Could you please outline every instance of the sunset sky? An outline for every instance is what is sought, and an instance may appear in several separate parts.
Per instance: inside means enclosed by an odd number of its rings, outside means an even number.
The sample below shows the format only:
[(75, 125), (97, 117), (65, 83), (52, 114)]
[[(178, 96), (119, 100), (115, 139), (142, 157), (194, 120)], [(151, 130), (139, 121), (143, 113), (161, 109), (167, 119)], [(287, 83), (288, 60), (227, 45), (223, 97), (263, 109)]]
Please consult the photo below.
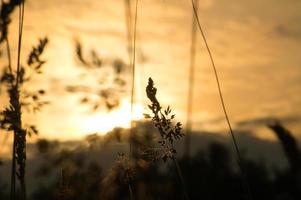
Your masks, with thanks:
[[(227, 108), (235, 130), (252, 130), (259, 137), (272, 139), (273, 135), (264, 127), (269, 118), (278, 118), (300, 138), (301, 134), (301, 25), (301, 0), (231, 0), (200, 0), (199, 15), (217, 66)], [(86, 72), (75, 59), (75, 39), (81, 41), (84, 51), (94, 49), (102, 57), (106, 59), (120, 58), (128, 64), (127, 43), (127, 33), (125, 15), (125, 4), (123, 0), (27, 0), (25, 8), (24, 35), (22, 54), (24, 63), (31, 47), (42, 37), (47, 36), (50, 42), (43, 57), (47, 60), (42, 76), (34, 80), (31, 86), (44, 88), (47, 92), (46, 98), (51, 103), (38, 114), (24, 117), (35, 122), (40, 130), (40, 137), (64, 139), (79, 139), (90, 133), (98, 132), (103, 134), (117, 126), (129, 127), (130, 119), (130, 92), (129, 87), (122, 98), (120, 107), (109, 113), (100, 109), (96, 112), (91, 112), (88, 107), (79, 104), (80, 95), (69, 93), (65, 88), (71, 85), (86, 85), (92, 88), (98, 85), (93, 72)], [(143, 113), (147, 112), (147, 102), (145, 91), (148, 77), (152, 77), (158, 89), (158, 97), (164, 106), (171, 105), (178, 119), (185, 124), (186, 116), (188, 79), (192, 8), (189, 0), (140, 0), (138, 7), (137, 40), (136, 88), (135, 119), (143, 119)], [(201, 38), (198, 32), (194, 97), (193, 110), (193, 130), (220, 131), (224, 133), (227, 129), (217, 91), (215, 80), (209, 58)], [(16, 11), (10, 29), (10, 39), (13, 52), (16, 53), (17, 41), (17, 13)], [(4, 50), (0, 62), (2, 67), (7, 63)], [(6, 136), (0, 134), (0, 142), (4, 141)], [(1, 103), (6, 102), (2, 96)], [(82, 73), (88, 73), (82, 78)]]

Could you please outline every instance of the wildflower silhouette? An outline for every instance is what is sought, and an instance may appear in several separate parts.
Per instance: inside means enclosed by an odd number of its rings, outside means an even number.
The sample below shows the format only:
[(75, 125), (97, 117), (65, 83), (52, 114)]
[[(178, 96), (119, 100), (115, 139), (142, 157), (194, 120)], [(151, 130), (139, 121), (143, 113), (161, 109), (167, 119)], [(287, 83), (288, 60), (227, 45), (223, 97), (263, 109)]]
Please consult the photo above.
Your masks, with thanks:
[(157, 87), (155, 89), (153, 79), (149, 78), (147, 87), (146, 88), (146, 92), (147, 96), (152, 103), (148, 106), (152, 113), (153, 114), (143, 114), (147, 118), (151, 118), (152, 122), (159, 132), (161, 138), (158, 142), (160, 145), (160, 147), (155, 149), (148, 149), (146, 154), (153, 155), (153, 160), (162, 160), (166, 163), (169, 159), (172, 160), (176, 168), (178, 176), (180, 180), (182, 187), (183, 191), (183, 195), (186, 200), (190, 199), (189, 198), (184, 180), (181, 169), (175, 155), (177, 153), (174, 147), (174, 142), (180, 139), (185, 135), (181, 132), (182, 128), (182, 124), (179, 122), (174, 123), (175, 119), (175, 115), (170, 113), (172, 112), (170, 106), (163, 110), (156, 96), (157, 92)]
[(150, 77), (146, 88), (146, 92), (147, 96), (151, 102), (151, 104), (147, 106), (149, 107), (152, 112), (151, 116), (150, 114), (145, 114), (143, 115), (147, 118), (151, 118), (152, 121), (154, 125), (158, 130), (160, 134), (160, 138), (158, 142), (160, 145), (162, 154), (160, 155), (157, 153), (156, 155), (160, 157), (165, 163), (168, 159), (172, 159), (175, 157), (176, 151), (174, 147), (174, 141), (180, 139), (185, 135), (181, 132), (182, 128), (182, 124), (180, 122), (176, 122), (174, 126), (175, 115), (171, 113), (173, 112), (172, 111), (169, 105), (165, 110), (162, 110), (162, 108), (156, 96), (157, 92), (157, 88), (154, 87), (154, 83), (152, 79)]

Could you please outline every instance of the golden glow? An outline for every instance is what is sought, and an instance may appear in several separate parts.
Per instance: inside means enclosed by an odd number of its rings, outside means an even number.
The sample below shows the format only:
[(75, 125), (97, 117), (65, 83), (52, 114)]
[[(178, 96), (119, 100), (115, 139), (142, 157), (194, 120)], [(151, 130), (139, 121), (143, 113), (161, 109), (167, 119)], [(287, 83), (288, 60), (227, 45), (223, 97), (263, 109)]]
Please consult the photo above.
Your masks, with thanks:
[[(268, 2), (264, 4), (266, 12), (258, 12), (258, 0), (249, 2), (247, 11), (244, 1), (237, 1), (234, 7), (225, 1), (221, 3), (211, 0), (203, 0), (200, 9), (205, 16), (204, 24), (218, 69), (228, 111), (233, 124), (241, 122), (274, 117), (280, 119), (292, 119), (291, 126), (295, 128), (295, 132), (301, 133), (300, 118), (301, 114), (300, 99), (300, 72), (301, 59), (296, 53), (301, 51), (300, 38), (301, 30), (297, 20), (301, 15), (299, 3), (289, 5), (284, 1), (278, 2), (271, 7)], [(130, 127), (130, 105), (128, 100), (122, 102), (119, 109), (110, 113), (100, 111), (96, 113), (87, 113), (84, 106), (78, 104), (78, 96), (65, 92), (65, 86), (81, 84), (93, 85), (98, 84), (97, 76), (87, 77), (80, 83), (79, 76), (83, 71), (74, 58), (74, 38), (78, 38), (83, 44), (84, 50), (93, 49), (105, 59), (120, 58), (124, 61), (128, 60), (127, 39), (123, 1), (114, 1), (114, 6), (111, 0), (70, 1), (33, 1), (25, 6), (27, 11), (24, 23), (24, 39), (22, 43), (22, 62), (26, 62), (26, 57), (38, 38), (48, 35), (50, 40), (44, 56), (47, 63), (43, 68), (44, 76), (33, 81), (32, 89), (44, 88), (47, 92), (46, 100), (51, 103), (27, 121), (34, 123), (39, 128), (41, 137), (69, 140), (80, 138), (87, 134), (95, 132), (104, 133), (117, 126)], [(184, 0), (177, 1), (146, 1), (139, 6), (137, 51), (136, 98), (143, 102), (148, 76), (153, 78), (159, 90), (158, 94), (162, 105), (171, 105), (180, 121), (185, 124), (188, 74), (191, 22), (191, 6)], [(227, 130), (217, 93), (216, 82), (211, 69), (210, 59), (206, 53), (202, 53), (204, 44), (198, 39), (197, 46), (193, 111), (193, 130), (215, 131)], [(18, 35), (18, 16), (15, 12), (9, 32), (11, 47), (13, 49), (12, 60), (16, 60), (16, 54)], [(142, 105), (135, 105), (134, 119), (142, 119)], [(0, 61), (1, 66), (5, 66), (7, 56), (3, 55)], [(269, 133), (258, 132), (261, 138)], [(281, 11), (279, 15), (274, 15), (275, 10)], [(254, 129), (250, 126), (242, 128)], [(4, 101), (2, 95), (0, 101)]]
[[(100, 134), (104, 134), (109, 131), (115, 128), (116, 127), (128, 128), (130, 127), (131, 119), (131, 106), (129, 102), (125, 100), (124, 99), (121, 103), (120, 108), (113, 111), (109, 113), (96, 113), (87, 117), (83, 120), (81, 124), (78, 124), (78, 130), (83, 134), (94, 133), (96, 132)], [(139, 120), (143, 119), (143, 106), (139, 104), (134, 104), (133, 113), (133, 120)]]

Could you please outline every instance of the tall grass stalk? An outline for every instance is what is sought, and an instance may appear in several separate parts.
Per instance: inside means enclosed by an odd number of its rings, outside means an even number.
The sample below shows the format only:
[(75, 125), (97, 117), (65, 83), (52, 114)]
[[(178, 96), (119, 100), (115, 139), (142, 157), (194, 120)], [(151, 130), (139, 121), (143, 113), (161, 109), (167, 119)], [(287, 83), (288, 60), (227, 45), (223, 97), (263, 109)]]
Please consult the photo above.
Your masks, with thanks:
[(194, 15), (197, 22), (197, 25), (200, 32), (203, 40), (205, 44), (207, 52), (208, 52), (216, 80), (218, 91), (221, 103), (224, 114), (230, 133), (232, 139), (236, 154), (237, 159), (236, 159), (242, 176), (243, 182), (243, 186), (248, 198), (248, 199), (252, 200), (252, 195), (248, 181), (243, 166), (241, 154), (239, 150), (238, 144), (231, 125), (227, 110), (225, 104), (223, 95), (220, 82), (219, 77), (215, 63), (210, 49), (204, 32), (200, 22), (197, 10), (197, 6), (196, 6), (194, 1), (190, 0), (192, 5)]
[(24, 15), (24, 1), (26, 0), (23, 0), (19, 6), (19, 30), (18, 45), (17, 62), (17, 72), (16, 87), (18, 87), (20, 76), (20, 61), (21, 53), (22, 39), (23, 31)]
[[(128, 30), (128, 34), (133, 37), (131, 41), (129, 36), (129, 42), (132, 42), (132, 47), (128, 48), (129, 54), (129, 56), (132, 56), (132, 62), (130, 63), (132, 66), (132, 73), (131, 94), (131, 98), (130, 123), (130, 127), (129, 146), (129, 156), (130, 162), (133, 158), (133, 139), (133, 135), (134, 121), (133, 121), (135, 97), (135, 82), (136, 62), (136, 39), (137, 31), (138, 11), (138, 0), (135, 0), (135, 5), (134, 22), (133, 33), (133, 35), (129, 28)], [(128, 26), (131, 26), (131, 11), (130, 0), (127, 1), (128, 12), (127, 17), (128, 15)], [(130, 180), (129, 179), (128, 184), (128, 185), (130, 200), (134, 200), (133, 192)]]
[[(8, 123), (9, 125), (8, 130), (12, 130), (13, 132), (12, 164), (11, 169), (11, 177), (10, 200), (16, 200), (16, 180), (18, 179), (20, 186), (20, 192), (18, 196), (21, 200), (25, 200), (26, 198), (25, 168), (26, 152), (26, 131), (22, 127), (21, 110), (20, 93), (19, 82), (21, 81), (22, 75), (20, 60), (21, 55), (22, 37), (23, 33), (24, 11), (24, 0), (18, 1), (12, 1), (4, 3), (2, 0), (1, 9), (1, 18), (3, 25), (1, 28), (3, 41), (5, 41), (8, 60), (8, 74), (6, 75), (6, 79), (9, 84), (8, 90), (9, 98), (9, 107), (5, 109), (3, 113), (5, 117), (4, 123)], [(11, 14), (15, 7), (19, 7), (19, 23), (17, 58), (17, 70), (15, 74), (14, 73), (12, 67), (11, 51), (9, 41), (7, 34), (7, 28), (10, 21), (9, 15)]]
[[(10, 197), (10, 199), (15, 199), (15, 184), (16, 180), (15, 173), (16, 169), (15, 164), (15, 132), (13, 135), (13, 139), (12, 158), (11, 177)], [(3, 37), (6, 44), (6, 49), (8, 61), (8, 65), (9, 73), (10, 77), (12, 78), (13, 76), (12, 64), (11, 53), (10, 45), (9, 40), (7, 35), (7, 31), (3, 31), (5, 29), (7, 29), (8, 23), (6, 25), (6, 28), (4, 24), (1, 28), (3, 32), (4, 32), (2, 36)], [(14, 8), (15, 5), (12, 5), (9, 3), (4, 3), (4, 1), (2, 0), (1, 2), (1, 17), (4, 17), (0, 19), (4, 21), (5, 21), (5, 18), (8, 18)], [(14, 83), (13, 80), (11, 79), (10, 84), (10, 90), (14, 87)], [(6, 12), (2, 10), (6, 10), (4, 9), (3, 9), (4, 6), (7, 6)], [(10, 5), (12, 8), (13, 9), (9, 9)], [(6, 17), (2, 16), (2, 15), (6, 15)]]
[[(13, 142), (12, 155), (12, 159), (11, 176), (11, 184), (10, 199), (15, 199), (15, 180), (16, 182), (15, 173), (16, 169), (15, 164), (15, 132), (13, 135)], [(8, 67), (10, 76), (13, 77), (12, 65), (11, 56), (11, 51), (9, 41), (7, 35), (5, 38), (6, 46), (6, 48), (8, 60)], [(13, 87), (13, 82), (11, 82), (11, 87)]]
[(134, 124), (133, 117), (134, 113), (133, 112), (135, 100), (135, 81), (136, 63), (136, 40), (137, 30), (138, 12), (138, 1), (140, 0), (136, 0), (135, 3), (135, 11), (134, 24), (133, 37), (133, 41), (132, 66), (132, 74), (131, 93), (131, 116), (130, 135), (130, 157), (132, 157), (132, 144), (133, 130)]
[[(23, 33), (24, 11), (24, 2), (23, 0), (19, 6), (19, 32), (18, 43), (17, 62), (16, 83), (14, 91), (11, 93), (15, 96), (11, 96), (11, 105), (13, 106), (16, 113), (16, 122), (15, 122), (17, 127), (14, 131), (14, 146), (13, 153), (14, 151), (13, 160), (13, 183), (16, 184), (15, 178), (17, 174), (20, 184), (20, 199), (25, 200), (26, 198), (26, 191), (25, 174), (25, 170), (26, 164), (25, 166), (26, 154), (26, 131), (22, 128), (21, 111), (20, 96), (19, 85), (21, 73), (20, 70), (20, 59), (21, 55), (22, 37)], [(18, 166), (18, 171), (16, 168), (16, 163)], [(14, 184), (14, 193), (16, 187)]]
[[(185, 144), (184, 155), (188, 157), (190, 156), (191, 143), (192, 119), (193, 100), (194, 88), (194, 82), (195, 76), (194, 78), (195, 68), (195, 64), (196, 44), (196, 39), (197, 35), (196, 30), (197, 32), (196, 21), (193, 11), (192, 12), (192, 18), (191, 41), (190, 56), (189, 77), (188, 90), (187, 109), (186, 130)], [(194, 0), (194, 4), (196, 5), (196, 10), (198, 10), (199, 0)]]
[(165, 163), (169, 158), (173, 161), (183, 190), (183, 194), (186, 200), (189, 200), (189, 198), (184, 178), (180, 167), (176, 158), (176, 150), (174, 147), (174, 142), (181, 139), (184, 135), (181, 130), (182, 130), (182, 125), (180, 122), (174, 123), (175, 115), (171, 113), (172, 111), (169, 105), (164, 111), (161, 106), (161, 105), (156, 96), (157, 92), (157, 88), (154, 85), (153, 79), (149, 78), (148, 84), (146, 88), (146, 92), (148, 99), (152, 102), (148, 106), (152, 113), (153, 114), (144, 114), (146, 118), (151, 118), (152, 122), (159, 132), (161, 138), (158, 142), (160, 145), (159, 151), (153, 152), (159, 156), (154, 160), (163, 160)]

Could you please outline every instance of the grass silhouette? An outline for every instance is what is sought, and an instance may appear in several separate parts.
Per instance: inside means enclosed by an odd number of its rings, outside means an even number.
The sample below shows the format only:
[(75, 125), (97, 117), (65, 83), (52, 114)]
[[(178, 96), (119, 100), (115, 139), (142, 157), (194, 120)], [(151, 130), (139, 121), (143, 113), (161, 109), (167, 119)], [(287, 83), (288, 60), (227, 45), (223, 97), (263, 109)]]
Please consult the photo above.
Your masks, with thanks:
[[(7, 91), (9, 99), (9, 104), (1, 114), (1, 128), (13, 132), (12, 158), (11, 175), (11, 184), (10, 199), (13, 200), (17, 198), (22, 200), (26, 200), (26, 182), (25, 178), (26, 164), (26, 136), (39, 133), (34, 125), (25, 125), (22, 120), (23, 107), (37, 111), (48, 102), (40, 100), (40, 95), (44, 95), (45, 91), (40, 89), (40, 90), (33, 92), (24, 88), (26, 83), (30, 81), (31, 77), (27, 74), (28, 70), (34, 71), (35, 73), (40, 74), (42, 65), (46, 62), (40, 58), (48, 41), (47, 38), (40, 40), (38, 46), (33, 48), (28, 57), (27, 66), (28, 64), (28, 69), (22, 66), (20, 61), (23, 31), (24, 13), (25, 1), (19, 0), (12, 0), (8, 2), (2, 2), (1, 13), (1, 37), (0, 42), (6, 41), (6, 48), (8, 59), (8, 65), (1, 76), (1, 82), (7, 86)], [(19, 24), (17, 58), (16, 71), (13, 70), (11, 55), (11, 51), (8, 38), (8, 27), (11, 21), (10, 16), (16, 8), (18, 8), (19, 16)], [(16, 184), (18, 179), (20, 187), (19, 193), (17, 194)]]
[[(135, 11), (133, 17), (131, 10), (132, 1), (125, 0), (129, 63), (131, 70), (131, 88), (130, 92), (131, 102), (131, 125), (129, 130), (115, 129), (103, 137), (94, 134), (87, 137), (84, 143), (73, 149), (59, 147), (58, 143), (40, 139), (37, 144), (39, 150), (37, 154), (44, 158), (36, 176), (43, 177), (56, 177), (44, 188), (40, 185), (31, 195), (27, 194), (26, 172), (27, 136), (38, 133), (37, 127), (25, 123), (22, 117), (26, 111), (36, 112), (49, 103), (42, 99), (46, 91), (40, 88), (32, 92), (27, 84), (32, 80), (30, 70), (34, 75), (42, 73), (42, 68), (45, 63), (42, 56), (49, 41), (45, 38), (40, 39), (28, 55), (26, 65), (21, 65), (22, 42), (25, 5), (25, 0), (1, 1), (0, 20), (0, 44), (5, 43), (8, 64), (1, 76), (1, 81), (7, 88), (9, 103), (1, 113), (1, 128), (13, 134), (12, 153), (11, 182), (10, 195), (2, 194), (2, 185), (0, 185), (0, 198), (21, 199), (57, 199), (61, 200), (71, 199), (75, 200), (90, 199), (187, 199), (221, 199), (225, 198), (236, 199), (300, 199), (300, 170), (301, 166), (300, 155), (300, 150), (293, 134), (279, 123), (270, 124), (269, 128), (274, 131), (282, 145), (290, 166), (289, 170), (276, 174), (273, 180), (269, 179), (268, 171), (264, 166), (246, 159), (241, 153), (228, 115), (216, 66), (197, 13), (197, 6), (198, 0), (192, 2), (194, 19), (192, 27), (189, 78), (186, 142), (184, 152), (187, 155), (180, 159), (177, 158), (178, 151), (175, 144), (184, 137), (181, 123), (177, 122), (170, 106), (164, 109), (157, 97), (157, 89), (153, 81), (150, 77), (146, 88), (146, 96), (150, 101), (148, 107), (151, 113), (144, 116), (150, 122), (142, 125), (133, 120), (133, 107), (135, 103), (136, 44), (139, 1), (135, 0)], [(200, 31), (211, 61), (223, 110), (230, 132), (236, 155), (236, 160), (242, 173), (237, 173), (231, 164), (231, 153), (225, 145), (218, 143), (210, 143), (206, 153), (201, 151), (197, 154), (190, 156), (192, 115), (193, 109), (192, 105), (194, 80), (193, 76), (196, 38), (196, 27)], [(118, 107), (119, 97), (119, 91), (112, 89), (92, 91), (91, 88), (80, 85), (67, 87), (68, 92), (87, 92), (81, 100), (82, 104), (91, 104), (94, 111), (103, 106), (109, 111)], [(98, 151), (94, 150), (97, 146), (116, 145), (126, 141), (129, 146), (129, 155), (119, 152), (116, 160), (108, 172), (102, 169), (98, 156)], [(80, 41), (75, 41), (75, 52), (79, 63), (88, 70), (93, 69), (102, 69), (104, 63), (101, 57), (93, 49), (87, 58)], [(19, 25), (17, 52), (17, 65), (13, 67), (12, 52), (8, 38), (9, 26), (14, 9), (19, 11)], [(122, 60), (117, 59), (109, 66), (115, 68), (116, 78), (114, 84), (121, 87), (125, 85), (123, 70), (126, 66)], [(91, 102), (88, 92), (99, 95), (97, 102)], [(95, 160), (89, 159), (94, 155)]]
[(207, 52), (208, 52), (212, 66), (214, 73), (218, 91), (223, 112), (224, 112), (225, 120), (226, 120), (234, 147), (237, 158), (237, 163), (241, 172), (243, 185), (246, 195), (248, 199), (252, 200), (252, 193), (250, 189), (250, 188), (242, 162), (242, 158), (236, 138), (232, 127), (226, 107), (223, 95), (220, 81), (216, 66), (208, 43), (204, 32), (199, 19), (197, 8), (194, 1), (192, 0), (191, 1), (191, 3), (193, 10), (194, 15), (197, 22), (198, 28), (201, 34), (203, 40), (205, 44)]

